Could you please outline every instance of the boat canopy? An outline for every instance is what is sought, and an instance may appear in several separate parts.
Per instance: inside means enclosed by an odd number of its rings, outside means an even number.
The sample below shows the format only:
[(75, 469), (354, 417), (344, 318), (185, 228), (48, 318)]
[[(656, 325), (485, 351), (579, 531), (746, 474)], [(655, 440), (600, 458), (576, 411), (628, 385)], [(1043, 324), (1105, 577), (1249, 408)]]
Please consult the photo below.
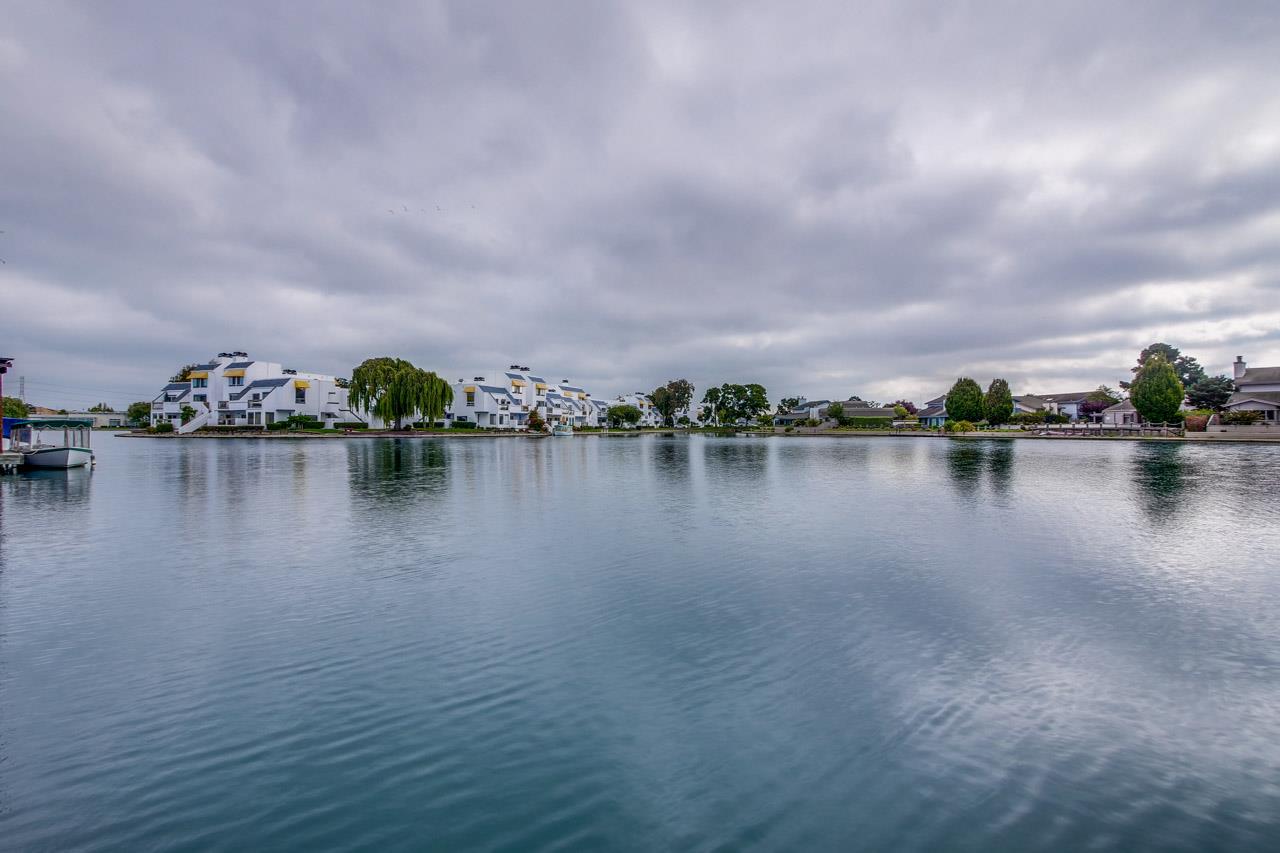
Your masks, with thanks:
[(5, 426), (9, 428), (29, 426), (38, 429), (92, 428), (94, 424), (93, 418), (61, 418), (52, 417), (48, 418), (5, 419)]

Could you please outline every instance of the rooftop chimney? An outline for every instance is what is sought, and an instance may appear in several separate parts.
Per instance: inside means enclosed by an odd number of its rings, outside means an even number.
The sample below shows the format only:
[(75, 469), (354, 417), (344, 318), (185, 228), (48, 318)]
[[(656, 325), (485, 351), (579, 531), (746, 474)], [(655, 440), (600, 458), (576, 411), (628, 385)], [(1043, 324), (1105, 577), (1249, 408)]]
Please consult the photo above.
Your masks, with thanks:
[(1238, 355), (1233, 365), (1233, 370), (1234, 374), (1233, 378), (1237, 381), (1241, 379), (1246, 370), (1247, 366), (1242, 356)]

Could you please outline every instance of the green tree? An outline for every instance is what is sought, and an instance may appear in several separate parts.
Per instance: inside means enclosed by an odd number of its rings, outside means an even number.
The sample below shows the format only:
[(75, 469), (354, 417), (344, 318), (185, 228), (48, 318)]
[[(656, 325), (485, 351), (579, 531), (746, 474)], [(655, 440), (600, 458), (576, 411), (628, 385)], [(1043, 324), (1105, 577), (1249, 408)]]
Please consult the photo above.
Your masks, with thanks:
[(90, 407), (87, 411), (91, 413), (114, 413), (115, 411), (110, 405), (104, 402), (101, 402)]
[(838, 402), (833, 402), (827, 408), (827, 417), (838, 424), (842, 424), (844, 420), (844, 408), (842, 404)]
[(10, 418), (26, 418), (29, 414), (29, 407), (22, 400), (12, 397), (3, 397), (3, 417)]
[(1131, 400), (1135, 408), (1145, 421), (1153, 423), (1168, 423), (1176, 420), (1184, 397), (1184, 389), (1175, 369), (1161, 354), (1157, 353), (1149, 358), (1146, 363), (1137, 373), (1131, 385)]
[(138, 401), (130, 404), (127, 409), (126, 414), (127, 419), (132, 423), (145, 423), (149, 421), (151, 410), (151, 404), (144, 401)]
[(670, 426), (674, 424), (676, 412), (687, 409), (691, 403), (694, 390), (694, 386), (685, 379), (676, 379), (669, 382), (655, 390), (650, 396), (656, 409), (661, 416), (665, 425)]
[(983, 419), (983, 393), (977, 382), (971, 378), (963, 377), (956, 381), (946, 396), (945, 408), (949, 419), (975, 422)]
[(992, 425), (1000, 425), (1008, 422), (1014, 411), (1014, 404), (1010, 388), (1006, 380), (1002, 378), (997, 378), (992, 380), (983, 399), (983, 414), (988, 423)]
[(896, 404), (893, 409), (895, 418), (899, 420), (905, 420), (910, 414), (907, 408), (900, 404)]
[(625, 424), (634, 425), (641, 420), (642, 414), (639, 408), (635, 406), (627, 404), (621, 404), (610, 407), (607, 411), (606, 416), (611, 426), (619, 427)]
[(535, 406), (530, 412), (526, 424), (527, 431), (540, 432), (544, 431), (546, 423)]
[[(1171, 365), (1185, 388), (1189, 388), (1207, 376), (1203, 368), (1194, 357), (1183, 355), (1178, 348), (1163, 342), (1158, 342), (1149, 345), (1141, 351), (1137, 359), (1137, 365), (1131, 369), (1134, 374), (1138, 373), (1152, 356), (1160, 356)], [(1121, 388), (1132, 388), (1131, 383), (1121, 382)]]
[(366, 359), (353, 370), (349, 390), (349, 400), (352, 408), (367, 411), (398, 430), (405, 419), (419, 416), (430, 425), (441, 419), (453, 399), (453, 391), (448, 382), (433, 372), (424, 370), (403, 359), (388, 357)]
[(1186, 389), (1187, 400), (1196, 408), (1211, 409), (1215, 411), (1221, 411), (1235, 390), (1234, 380), (1224, 375), (1211, 377), (1206, 377), (1195, 383)]
[(720, 422), (721, 389), (717, 387), (711, 387), (705, 393), (702, 403), (714, 424), (718, 426)]
[(770, 408), (766, 390), (761, 384), (753, 383), (743, 385), (725, 383), (720, 388), (720, 405), (722, 416), (733, 422), (740, 420), (752, 421)]
[(183, 405), (180, 410), (181, 421), (184, 425), (194, 418), (196, 414), (196, 410), (191, 405)]
[(181, 382), (188, 381), (191, 373), (197, 366), (195, 363), (182, 366), (170, 379), (169, 382)]
[(778, 405), (777, 413), (781, 415), (789, 413), (800, 405), (800, 397), (788, 397), (781, 399)]

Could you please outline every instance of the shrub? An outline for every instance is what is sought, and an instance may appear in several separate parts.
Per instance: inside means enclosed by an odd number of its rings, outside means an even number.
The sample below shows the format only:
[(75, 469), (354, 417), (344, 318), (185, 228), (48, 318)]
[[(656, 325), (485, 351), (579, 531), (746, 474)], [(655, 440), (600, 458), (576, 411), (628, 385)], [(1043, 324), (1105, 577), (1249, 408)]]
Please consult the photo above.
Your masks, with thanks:
[(971, 432), (976, 430), (975, 424), (967, 420), (959, 420), (957, 421), (948, 421), (946, 425), (947, 432)]
[(279, 420), (265, 425), (265, 429), (269, 431), (277, 431), (286, 429), (290, 425), (287, 420)]
[(157, 423), (153, 430), (157, 433), (170, 433), (174, 432), (174, 424), (170, 421), (164, 420)]
[(1035, 411), (1037, 412), (1019, 413), (1010, 416), (1009, 423), (1020, 425), (1026, 425), (1041, 424), (1045, 423), (1046, 415), (1045, 411)]
[(477, 427), (476, 423), (471, 421), (455, 421), (452, 425), (452, 429), (476, 429)]
[(353, 430), (368, 429), (368, 424), (363, 422), (355, 421), (357, 422), (335, 422), (332, 426), (336, 429), (348, 429)]
[(1250, 425), (1260, 423), (1263, 419), (1263, 412), (1254, 410), (1235, 410), (1223, 414), (1221, 420), (1223, 424), (1232, 425)]
[(1195, 413), (1187, 413), (1184, 421), (1187, 432), (1205, 432), (1207, 427), (1209, 416)]
[(785, 433), (789, 433), (793, 432), (794, 428), (794, 427), (790, 426), (786, 426), (784, 430)]
[(892, 428), (893, 422), (893, 418), (859, 417), (842, 419), (841, 426), (854, 429), (888, 429)]
[(804, 421), (804, 426), (812, 428), (820, 426), (822, 422), (816, 419), (811, 418)]
[(1064, 414), (1050, 413), (1046, 413), (1043, 422), (1047, 424), (1066, 424), (1070, 422), (1070, 417)]

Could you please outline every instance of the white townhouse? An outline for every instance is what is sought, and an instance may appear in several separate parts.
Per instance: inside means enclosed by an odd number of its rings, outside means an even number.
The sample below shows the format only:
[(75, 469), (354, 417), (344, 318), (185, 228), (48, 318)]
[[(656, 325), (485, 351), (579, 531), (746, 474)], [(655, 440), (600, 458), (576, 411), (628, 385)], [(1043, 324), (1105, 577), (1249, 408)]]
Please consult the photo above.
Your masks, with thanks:
[[(194, 366), (184, 381), (169, 383), (152, 402), (151, 421), (153, 426), (163, 421), (171, 422), (177, 431), (187, 433), (205, 426), (265, 426), (293, 415), (311, 416), (325, 426), (341, 421), (362, 419), (349, 409), (346, 384), (332, 375), (311, 373), (285, 368), (279, 363), (251, 360), (245, 352), (220, 353), (208, 362)], [(194, 410), (194, 415), (186, 424), (181, 423), (184, 406)]]
[(532, 373), (528, 367), (512, 365), (505, 370), (474, 376), (471, 381), (460, 380), (453, 385), (454, 399), (446, 415), (446, 423), (475, 423), (478, 427), (500, 429), (526, 429), (529, 416), (534, 410), (548, 424), (566, 424), (576, 427), (600, 425), (599, 410), (588, 391), (564, 378), (557, 384)]
[(626, 394), (619, 395), (609, 406), (624, 405), (634, 406), (641, 411), (641, 418), (636, 427), (659, 427), (663, 425), (661, 416), (649, 395), (642, 392), (634, 392)]

